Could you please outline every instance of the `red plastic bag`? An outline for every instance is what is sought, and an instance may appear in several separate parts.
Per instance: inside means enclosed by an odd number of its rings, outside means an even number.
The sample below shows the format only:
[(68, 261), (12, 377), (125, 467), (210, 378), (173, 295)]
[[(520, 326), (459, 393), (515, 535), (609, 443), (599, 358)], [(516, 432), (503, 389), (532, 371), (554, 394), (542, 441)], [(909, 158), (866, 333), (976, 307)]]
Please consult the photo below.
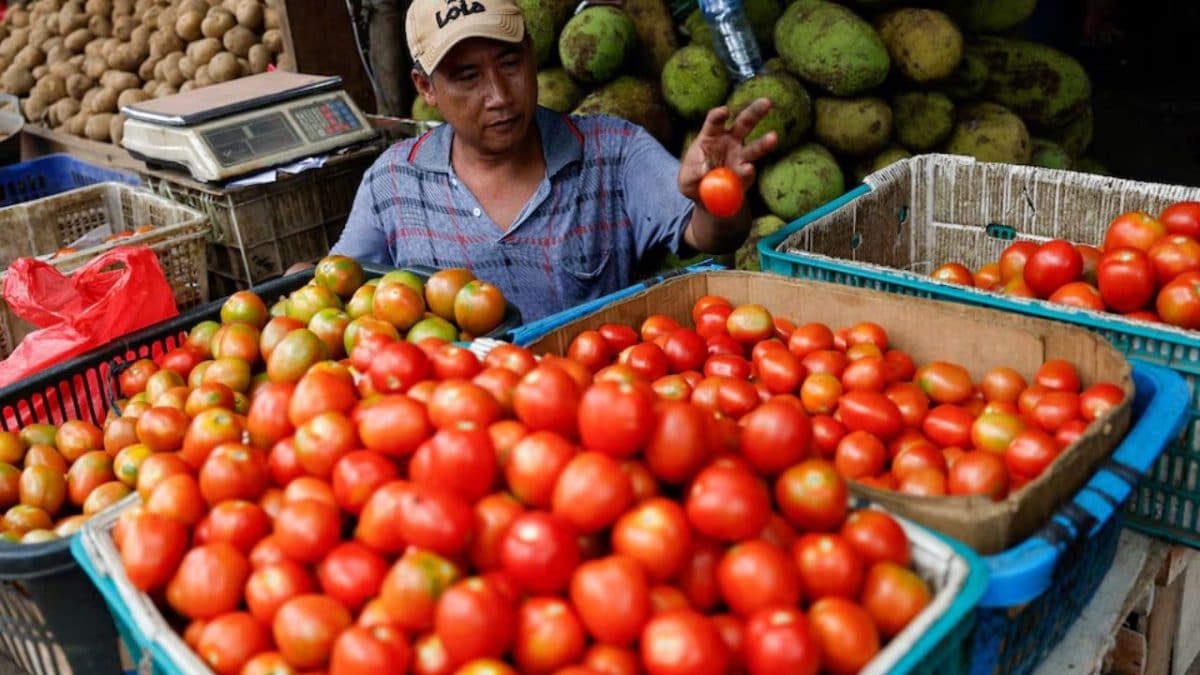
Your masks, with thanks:
[(9, 357), (0, 363), (0, 387), (7, 386), (48, 367), (108, 343), (121, 336), (178, 314), (172, 290), (152, 250), (143, 246), (127, 246), (109, 250), (66, 277), (49, 263), (29, 258), (18, 259), (11, 264), (4, 278), (3, 296), (13, 312), (39, 328), (26, 336)]

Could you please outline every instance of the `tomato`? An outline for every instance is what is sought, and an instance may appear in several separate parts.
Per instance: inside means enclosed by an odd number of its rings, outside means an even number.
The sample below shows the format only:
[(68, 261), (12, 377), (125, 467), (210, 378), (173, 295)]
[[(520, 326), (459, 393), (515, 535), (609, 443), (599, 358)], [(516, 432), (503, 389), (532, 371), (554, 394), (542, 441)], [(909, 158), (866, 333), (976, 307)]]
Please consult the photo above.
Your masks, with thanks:
[(961, 403), (971, 397), (974, 390), (974, 386), (966, 369), (959, 365), (942, 361), (935, 361), (924, 365), (915, 372), (914, 381), (933, 402), (940, 403)]
[[(258, 365), (261, 357), (259, 349), (260, 335), (258, 328), (247, 324), (223, 324), (214, 335), (211, 345), (211, 351), (214, 359), (236, 359), (244, 361), (252, 366)], [(148, 392), (150, 386), (148, 382)]]
[(902, 484), (911, 473), (927, 469), (932, 469), (944, 474), (948, 468), (944, 456), (940, 450), (928, 442), (918, 441), (918, 442), (900, 451), (893, 460), (891, 469), (893, 474)]
[(973, 285), (978, 288), (983, 289), (991, 289), (1001, 282), (999, 262), (993, 262), (982, 265), (972, 276)]
[(639, 335), (635, 330), (628, 326), (623, 324), (603, 324), (596, 329), (608, 344), (611, 353), (615, 354), (619, 353), (625, 349), (638, 343), (639, 339)]
[(382, 581), (379, 598), (387, 615), (396, 626), (407, 631), (425, 631), (433, 628), (435, 608), (444, 591), (460, 579), (461, 573), (454, 563), (436, 554), (413, 547), (408, 549), (400, 559), (395, 562)]
[(611, 538), (614, 552), (624, 555), (639, 562), (648, 574), (651, 581), (660, 582), (673, 578), (682, 568), (688, 556), (692, 540), (691, 532), (684, 509), (676, 502), (662, 498), (651, 498), (638, 504), (619, 518), (613, 528)]
[(670, 372), (670, 362), (667, 356), (660, 346), (655, 343), (642, 343), (629, 348), (620, 355), (619, 362), (627, 365), (635, 372), (647, 380), (652, 381), (664, 376)]
[(385, 625), (379, 625), (370, 627), (350, 627), (340, 634), (335, 641), (330, 657), (330, 675), (366, 675), (374, 673), (395, 672), (399, 669), (403, 672), (410, 660), (412, 651), (407, 639), (403, 633), (394, 627)]
[(426, 407), (409, 396), (398, 394), (392, 394), (361, 402), (351, 413), (351, 419), (355, 423), (358, 437), (364, 447), (392, 458), (404, 457), (413, 453), (434, 432), (427, 415)]
[(765, 526), (770, 510), (770, 499), (766, 487), (749, 471), (727, 460), (717, 460), (701, 471), (695, 478), (687, 494), (685, 508), (690, 523), (696, 531), (706, 536), (725, 541), (739, 541), (755, 535)]
[(1080, 412), (1084, 420), (1091, 422), (1103, 416), (1111, 409), (1120, 405), (1124, 398), (1124, 391), (1115, 384), (1104, 382), (1093, 385), (1079, 395)]
[(83, 454), (70, 467), (66, 474), (66, 488), (69, 502), (80, 507), (92, 490), (102, 484), (116, 479), (113, 470), (113, 462), (103, 450), (95, 450)]
[(691, 329), (681, 328), (671, 333), (667, 339), (663, 350), (670, 364), (671, 372), (677, 373), (689, 370), (696, 370), (701, 368), (707, 355), (707, 345), (703, 337)]
[(753, 372), (753, 367), (750, 361), (740, 355), (732, 354), (720, 354), (709, 357), (703, 366), (703, 374), (707, 377), (720, 377), (744, 380), (748, 380)]
[(644, 628), (639, 641), (642, 665), (649, 675), (719, 675), (725, 673), (729, 659), (729, 652), (715, 624), (707, 617), (694, 610), (685, 608), (663, 612), (651, 618)]
[(345, 605), (350, 611), (356, 611), (378, 594), (388, 569), (386, 561), (376, 553), (358, 542), (350, 541), (338, 545), (321, 561), (317, 568), (317, 573), (321, 588), (326, 594)]
[(588, 633), (597, 641), (616, 646), (628, 646), (638, 637), (651, 614), (649, 587), (645, 573), (637, 561), (632, 558), (618, 554), (584, 562), (575, 569), (570, 579), (569, 597)]
[[(7, 531), (24, 534), (31, 530), (46, 530), (53, 527), (53, 519), (47, 512), (40, 508), (23, 504), (17, 504), (6, 511), (0, 525)], [(118, 521), (118, 527), (114, 529), (114, 539), (121, 547), (121, 539), (119, 535), (120, 521)]]
[(1200, 271), (1200, 243), (1193, 237), (1175, 234), (1166, 236), (1157, 241), (1147, 252), (1149, 258), (1154, 269), (1157, 286), (1165, 285), (1181, 274), (1194, 271)]
[[(397, 540), (445, 555), (455, 555), (464, 550), (469, 542), (474, 515), (470, 505), (460, 497), (446, 490), (415, 483), (394, 482), (383, 485), (368, 501), (359, 522), (359, 529), (369, 531), (368, 537), (379, 541), (378, 530), (386, 527), (395, 531), (383, 540), (392, 545)], [(372, 510), (372, 502), (390, 486), (395, 486), (383, 499), (383, 506), (368, 519), (368, 512)], [(371, 541), (363, 540), (367, 544), (379, 550)]]
[(491, 438), (484, 427), (444, 428), (419, 449), (409, 465), (409, 477), (414, 483), (432, 486), (449, 491), (472, 503), (490, 492), (496, 479), (497, 467)]
[(981, 381), (980, 388), (987, 400), (991, 402), (999, 401), (1015, 403), (1027, 385), (1021, 374), (1009, 367), (1000, 366), (988, 370)]
[(63, 473), (53, 468), (42, 465), (33, 465), (25, 468), (21, 473), (18, 487), (20, 504), (41, 508), (53, 516), (61, 509), (66, 499), (67, 487), (66, 479)]
[(310, 498), (286, 502), (274, 522), (274, 535), (281, 548), (288, 557), (301, 562), (316, 562), (329, 553), (337, 544), (340, 539), (341, 529), (340, 513), (336, 505)]
[(272, 630), (275, 643), (288, 662), (299, 668), (311, 669), (324, 667), (328, 662), (338, 636), (352, 624), (352, 618), (348, 610), (335, 600), (325, 595), (305, 594), (290, 599), (278, 609), (272, 623)]
[(398, 477), (399, 472), (396, 466), (379, 453), (367, 450), (359, 450), (348, 453), (338, 460), (333, 469), (331, 479), (333, 493), (338, 506), (347, 512), (358, 515), (375, 489)]
[(715, 308), (726, 307), (732, 310), (732, 305), (729, 300), (723, 297), (714, 295), (703, 295), (693, 303), (691, 311), (693, 322), (699, 322), (699, 318), (702, 313), (711, 308)]
[(834, 350), (834, 336), (829, 327), (821, 323), (809, 323), (796, 328), (787, 340), (788, 349), (798, 358), (802, 359), (812, 352)]
[(804, 408), (809, 414), (818, 415), (828, 415), (833, 413), (843, 392), (843, 385), (837, 376), (829, 373), (814, 373), (808, 375), (804, 380), (800, 390), (800, 397)]
[(883, 560), (888, 560), (907, 567), (911, 561), (908, 539), (902, 528), (897, 521), (885, 512), (874, 509), (860, 509), (850, 514), (841, 529), (840, 534), (848, 540), (863, 557), (866, 564), (870, 565)]
[(707, 341), (715, 336), (721, 336), (731, 339), (728, 334), (727, 324), (729, 315), (733, 312), (733, 307), (728, 304), (716, 304), (706, 307), (694, 316), (694, 320), (696, 333)]
[[(263, 327), (259, 335), (259, 353), (264, 362), (270, 363), (272, 354), (285, 337), (294, 331), (307, 328), (305, 323), (293, 318), (285, 316), (271, 318)], [(312, 347), (316, 347), (315, 343), (311, 343)]]
[(1036, 385), (1040, 385), (1050, 390), (1079, 393), (1080, 389), (1080, 378), (1074, 366), (1069, 362), (1062, 359), (1052, 359), (1046, 361), (1039, 368), (1035, 375), (1034, 381)]
[(295, 561), (284, 559), (256, 567), (250, 575), (245, 588), (245, 599), (246, 605), (253, 617), (265, 626), (270, 626), (279, 608), (290, 599), (313, 592), (316, 586), (312, 577), (304, 567)]
[(322, 502), (332, 506), (337, 506), (337, 502), (330, 484), (322, 479), (309, 476), (301, 476), (291, 481), (283, 491), (283, 503), (287, 503), (301, 500), (310, 499)]
[(1065, 284), (1053, 292), (1047, 299), (1050, 302), (1087, 310), (1102, 312), (1106, 310), (1105, 302), (1099, 290), (1091, 284), (1083, 281), (1077, 281)]
[(931, 602), (931, 591), (922, 579), (906, 567), (893, 562), (885, 561), (873, 565), (868, 571), (864, 580), (861, 601), (864, 608), (871, 616), (883, 637), (889, 639), (897, 634)]
[(1103, 249), (1107, 251), (1128, 247), (1146, 251), (1159, 239), (1166, 235), (1167, 231), (1163, 224), (1145, 212), (1137, 211), (1124, 213), (1116, 218), (1108, 227), (1104, 240)]
[(971, 431), (975, 419), (970, 413), (960, 406), (947, 404), (936, 407), (928, 413), (922, 426), (922, 430), (931, 441), (942, 447), (968, 447), (972, 444)]
[(1096, 269), (1103, 252), (1098, 248), (1093, 246), (1081, 244), (1076, 244), (1075, 247), (1080, 254), (1083, 263), (1080, 276), (1083, 281), (1093, 286), (1097, 284)]
[(578, 410), (580, 403), (580, 393), (576, 382), (563, 369), (542, 364), (526, 374), (514, 390), (513, 399), (514, 410), (519, 420), (532, 431), (553, 431), (569, 438), (575, 437)]
[(1160, 290), (1156, 300), (1156, 309), (1161, 318), (1168, 324), (1190, 330), (1200, 330), (1200, 272), (1189, 272), (1180, 275)]
[(637, 675), (641, 672), (639, 654), (630, 648), (604, 644), (593, 644), (585, 653), (583, 662), (588, 673), (560, 673), (560, 675)]
[(1114, 310), (1120, 312), (1130, 312), (1143, 308), (1153, 298), (1156, 289), (1155, 270), (1151, 261), (1145, 252), (1135, 248), (1119, 248), (1107, 250), (1101, 259), (1097, 269), (1099, 290), (1105, 304)]
[(174, 610), (191, 619), (210, 619), (236, 609), (242, 598), (245, 583), (250, 573), (250, 566), (245, 556), (228, 543), (218, 542), (195, 547), (184, 554), (167, 586), (166, 596), (168, 603)]
[(504, 467), (506, 482), (514, 495), (527, 505), (548, 508), (552, 502), (553, 492), (559, 476), (577, 452), (576, 448), (562, 436), (550, 431), (537, 431), (522, 438), (513, 448)]
[(788, 468), (777, 480), (775, 486), (775, 498), (780, 510), (792, 525), (802, 531), (831, 530), (838, 528), (845, 518), (847, 511), (848, 489), (844, 480), (838, 474), (833, 464), (825, 460), (811, 459)]
[(750, 672), (763, 675), (817, 675), (820, 663), (820, 646), (807, 618), (797, 607), (776, 607), (760, 610), (748, 619), (745, 628), (745, 661)]
[(657, 495), (659, 486), (658, 482), (643, 462), (636, 460), (625, 460), (619, 464), (623, 472), (629, 477), (633, 493), (633, 503), (640, 503)]
[(575, 611), (564, 599), (556, 597), (533, 597), (526, 600), (519, 606), (513, 652), (513, 657), (521, 672), (533, 675), (547, 675), (578, 661), (583, 655), (586, 645), (586, 635), (583, 625)]
[(651, 390), (643, 385), (627, 384), (612, 382), (600, 382), (593, 385), (585, 391), (579, 401), (578, 416), (578, 426), (579, 436), (584, 447), (618, 458), (624, 458), (637, 451), (646, 441), (651, 432), (654, 418), (654, 398)]
[(438, 602), (435, 611), (435, 630), (443, 645), (451, 663), (462, 664), (474, 659), (488, 657), (499, 657), (509, 649), (515, 637), (516, 610), (509, 600), (491, 583), (479, 577), (472, 577), (456, 583), (448, 588)]
[(413, 663), (412, 668), (415, 675), (452, 675), (455, 670), (454, 665), (450, 663), (449, 658), (441, 641), (435, 633), (427, 633), (417, 638), (413, 644)]
[(953, 495), (980, 495), (989, 497), (994, 501), (1001, 501), (1007, 494), (1009, 485), (1009, 477), (1004, 458), (995, 453), (982, 450), (976, 450), (965, 453), (950, 466), (947, 484), (948, 492)]
[(667, 336), (674, 331), (681, 327), (675, 319), (661, 314), (654, 314), (647, 317), (642, 323), (640, 327), (640, 337), (643, 342), (652, 342), (658, 338)]
[[(255, 545), (271, 531), (271, 520), (262, 507), (255, 503), (241, 500), (231, 499), (216, 504), (204, 519), (207, 533), (205, 538), (206, 543), (225, 542), (232, 545), (244, 554), (248, 554)], [(170, 484), (170, 478), (164, 485)], [(161, 492), (161, 487), (155, 493)]]
[(898, 407), (885, 395), (877, 391), (850, 391), (840, 397), (836, 415), (849, 431), (854, 432), (860, 431), (869, 433), (886, 442), (900, 433), (905, 427), (904, 419)]
[(819, 457), (826, 459), (833, 459), (837, 445), (847, 432), (844, 426), (832, 417), (825, 415), (817, 415), (811, 418), (813, 433), (812, 445), (815, 452)]
[(706, 338), (707, 352), (709, 357), (725, 354), (735, 355), (745, 357), (745, 351), (743, 346), (727, 334), (724, 333)]
[(858, 604), (841, 597), (832, 597), (819, 600), (811, 606), (808, 616), (812, 630), (821, 648), (823, 669), (837, 675), (856, 673), (871, 661), (880, 650), (880, 638), (872, 616)]
[(999, 259), (1000, 281), (1006, 284), (1013, 280), (1023, 279), (1024, 268), (1030, 255), (1037, 249), (1038, 245), (1030, 241), (1016, 241), (1008, 246), (1002, 253)]
[(544, 512), (529, 512), (518, 515), (500, 541), (499, 551), (502, 568), (519, 587), (528, 592), (546, 594), (561, 591), (567, 587), (572, 571), (579, 562), (580, 554), (575, 532), (569, 522), (564, 518)]
[(241, 675), (296, 675), (296, 671), (278, 651), (265, 651), (253, 656), (243, 667)]
[(587, 330), (581, 332), (574, 337), (568, 347), (566, 357), (586, 365), (593, 373), (610, 364), (614, 357), (608, 343), (598, 331), (592, 330)]
[(144, 358), (134, 361), (118, 375), (118, 384), (121, 393), (126, 399), (146, 390), (146, 383), (153, 374), (159, 370), (159, 366), (152, 360)]
[(1065, 449), (1073, 444), (1081, 438), (1087, 430), (1089, 423), (1081, 419), (1077, 419), (1067, 423), (1060, 427), (1054, 436), (1054, 439), (1060, 449)]
[(496, 346), (488, 352), (483, 365), (488, 368), (503, 368), (522, 376), (537, 366), (537, 362), (530, 350), (514, 345), (505, 343)]
[(473, 336), (482, 336), (497, 327), (503, 319), (507, 306), (506, 300), (498, 287), (481, 280), (472, 280), (463, 286), (456, 295), (454, 301), (454, 321), (464, 332)]
[(120, 542), (120, 555), (123, 566), (130, 581), (135, 587), (144, 592), (156, 591), (166, 585), (171, 579), (184, 556), (188, 543), (188, 532), (184, 524), (170, 518), (144, 510), (128, 520)]
[(969, 269), (959, 263), (946, 263), (934, 269), (930, 276), (934, 279), (942, 282), (967, 286), (974, 286), (974, 276)]
[(1065, 423), (1082, 417), (1080, 406), (1080, 396), (1074, 393), (1068, 392), (1052, 391), (1040, 398), (1034, 408), (1032, 416), (1035, 423), (1043, 429), (1052, 434)]
[(1029, 429), (1016, 437), (1004, 456), (1005, 465), (1012, 474), (1030, 478), (1036, 478), (1056, 459), (1061, 450), (1054, 437), (1043, 431), (1036, 429)]
[(768, 402), (745, 416), (741, 421), (740, 444), (742, 455), (754, 470), (763, 475), (775, 475), (803, 459), (808, 455), (812, 434), (811, 424), (806, 415), (794, 406), (782, 403)]
[(1025, 429), (1025, 423), (1019, 416), (1003, 413), (989, 413), (977, 417), (971, 427), (971, 444), (977, 449), (1002, 454), (1014, 438)]
[(887, 380), (887, 372), (883, 358), (867, 357), (851, 361), (846, 367), (841, 376), (841, 383), (846, 391), (853, 391), (858, 390), (879, 392), (884, 390)]
[(667, 399), (677, 401), (687, 401), (691, 399), (692, 389), (686, 378), (679, 374), (674, 374), (665, 376), (654, 381), (651, 386), (657, 396), (662, 399)]
[(558, 477), (552, 497), (552, 512), (562, 517), (579, 533), (586, 534), (602, 530), (614, 523), (626, 510), (633, 500), (633, 489), (629, 476), (623, 472), (618, 463), (608, 455), (596, 452), (584, 452), (575, 456), (564, 468)]
[(839, 443), (835, 453), (834, 463), (839, 474), (849, 480), (854, 480), (878, 475), (882, 472), (887, 460), (887, 450), (877, 436), (865, 431), (853, 431), (844, 437)]
[[(136, 431), (139, 441), (156, 452), (178, 451), (189, 426), (189, 419), (183, 411), (168, 407), (152, 407), (139, 417), (136, 424)], [(89, 449), (103, 449), (103, 434), (96, 428), (94, 437), (83, 443), (78, 443), (74, 440), (63, 439), (58, 442), (58, 448), (68, 460), (73, 460)], [(59, 429), (59, 435), (64, 436), (63, 429)]]
[(744, 203), (744, 189), (741, 179), (731, 168), (719, 166), (708, 171), (701, 179), (699, 185), (699, 193), (703, 206), (709, 213), (718, 218), (730, 218), (740, 212)]
[(829, 373), (840, 380), (842, 374), (849, 361), (844, 353), (834, 350), (822, 350), (813, 352), (802, 358), (801, 364), (809, 375), (817, 373)]
[(750, 540), (736, 545), (726, 551), (717, 566), (717, 582), (724, 602), (737, 616), (746, 617), (759, 610), (767, 607), (796, 605), (800, 600), (801, 584), (796, 566), (785, 551), (774, 545), (761, 540)]
[(1171, 204), (1160, 214), (1159, 219), (1168, 233), (1187, 235), (1200, 241), (1200, 202), (1185, 201)]
[(768, 310), (761, 305), (753, 304), (747, 304), (736, 307), (727, 318), (726, 328), (730, 336), (743, 345), (756, 343), (769, 337), (774, 333), (774, 325), (772, 316)]
[(218, 675), (238, 675), (246, 662), (257, 653), (265, 651), (270, 648), (270, 639), (265, 628), (246, 612), (231, 612), (215, 618), (205, 624), (198, 641), (195, 650), (204, 662)]

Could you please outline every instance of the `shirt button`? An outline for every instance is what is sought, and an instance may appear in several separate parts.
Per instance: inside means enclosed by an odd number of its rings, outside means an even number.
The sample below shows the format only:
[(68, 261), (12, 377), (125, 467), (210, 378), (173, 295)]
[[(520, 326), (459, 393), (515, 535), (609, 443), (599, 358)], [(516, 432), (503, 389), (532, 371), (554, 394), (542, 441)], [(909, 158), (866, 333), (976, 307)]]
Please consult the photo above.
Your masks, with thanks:
[(451, 178), (450, 183), (451, 181), (451, 185), (456, 186), (458, 185), (458, 183), (457, 179), (453, 178)]
[(476, 207), (477, 208), (474, 208), (472, 212), (475, 217), (478, 217), (482, 214), (481, 209)]

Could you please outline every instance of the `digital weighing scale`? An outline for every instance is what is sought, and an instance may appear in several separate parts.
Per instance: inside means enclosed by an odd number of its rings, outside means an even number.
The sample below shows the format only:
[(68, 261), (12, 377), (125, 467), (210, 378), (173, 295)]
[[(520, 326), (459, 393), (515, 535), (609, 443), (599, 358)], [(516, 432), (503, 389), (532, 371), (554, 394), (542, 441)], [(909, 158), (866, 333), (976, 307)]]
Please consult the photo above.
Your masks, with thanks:
[(341, 78), (304, 75), (276, 70), (121, 108), (126, 117), (122, 144), (132, 156), (152, 166), (183, 168), (199, 181), (216, 182), (295, 161), (372, 139), (378, 134), (341, 86)]

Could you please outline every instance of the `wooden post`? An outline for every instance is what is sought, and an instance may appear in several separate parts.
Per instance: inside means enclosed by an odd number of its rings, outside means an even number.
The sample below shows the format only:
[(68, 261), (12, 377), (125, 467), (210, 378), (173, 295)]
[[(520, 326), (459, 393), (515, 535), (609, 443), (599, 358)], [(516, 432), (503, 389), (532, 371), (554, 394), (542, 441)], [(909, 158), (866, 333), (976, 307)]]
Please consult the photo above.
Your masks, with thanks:
[(297, 72), (315, 75), (336, 75), (342, 77), (345, 90), (366, 113), (376, 111), (373, 89), (362, 62), (354, 37), (350, 14), (344, 0), (282, 0), (279, 7), (285, 49), (291, 56)]

